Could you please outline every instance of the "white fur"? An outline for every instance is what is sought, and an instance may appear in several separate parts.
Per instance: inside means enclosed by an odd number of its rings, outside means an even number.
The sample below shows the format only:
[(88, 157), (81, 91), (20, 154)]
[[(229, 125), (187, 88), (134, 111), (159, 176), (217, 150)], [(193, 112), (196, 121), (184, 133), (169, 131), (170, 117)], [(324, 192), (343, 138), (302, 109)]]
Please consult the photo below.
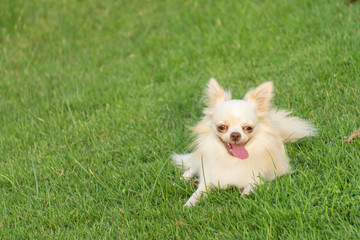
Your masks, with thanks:
[[(289, 112), (282, 110), (278, 111), (270, 108), (270, 103), (273, 93), (273, 84), (269, 82), (263, 84), (247, 93), (244, 100), (231, 100), (231, 94), (223, 90), (214, 79), (210, 79), (206, 95), (206, 102), (207, 106), (204, 110), (204, 118), (192, 129), (196, 137), (195, 144), (195, 152), (186, 154), (173, 154), (174, 163), (185, 170), (183, 178), (187, 181), (196, 176), (199, 180), (198, 188), (184, 206), (192, 206), (198, 201), (203, 193), (214, 187), (226, 188), (231, 185), (243, 190), (243, 194), (249, 194), (255, 185), (261, 184), (261, 178), (271, 180), (288, 172), (290, 168), (285, 149), (284, 142), (297, 140), (304, 137), (315, 135), (315, 128), (307, 121), (294, 117), (289, 117)], [(228, 143), (234, 143), (230, 135), (234, 132), (240, 133), (241, 137), (236, 143), (244, 144), (249, 156), (245, 160), (231, 156), (219, 138)], [(227, 132), (221, 132), (217, 130), (217, 125), (225, 124), (228, 128)], [(254, 129), (250, 133), (244, 126), (250, 126)]]

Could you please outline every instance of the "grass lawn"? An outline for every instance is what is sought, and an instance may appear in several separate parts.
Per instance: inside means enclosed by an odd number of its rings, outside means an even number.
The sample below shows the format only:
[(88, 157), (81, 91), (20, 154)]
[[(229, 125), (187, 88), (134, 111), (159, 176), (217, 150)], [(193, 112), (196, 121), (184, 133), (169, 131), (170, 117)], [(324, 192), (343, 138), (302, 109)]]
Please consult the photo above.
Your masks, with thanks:
[[(360, 126), (360, 1), (346, 6), (346, 0), (241, 0), (237, 1), (171, 0), (166, 1), (64, 0), (0, 0), (0, 239), (91, 239), (107, 238), (132, 239), (360, 239), (360, 138), (344, 145), (343, 138)], [(203, 106), (200, 100), (205, 86), (210, 77), (216, 78), (223, 87), (232, 89), (234, 97), (241, 98), (248, 89), (266, 81), (273, 81), (276, 87), (275, 106), (293, 110), (294, 115), (309, 119), (319, 128), (318, 136), (288, 145), (288, 152), (294, 172), (258, 187), (252, 195), (241, 199), (237, 189), (214, 190), (194, 208), (183, 209), (183, 205), (194, 190), (193, 186), (180, 181), (181, 172), (171, 163), (170, 154), (191, 151), (189, 127), (200, 119)]]

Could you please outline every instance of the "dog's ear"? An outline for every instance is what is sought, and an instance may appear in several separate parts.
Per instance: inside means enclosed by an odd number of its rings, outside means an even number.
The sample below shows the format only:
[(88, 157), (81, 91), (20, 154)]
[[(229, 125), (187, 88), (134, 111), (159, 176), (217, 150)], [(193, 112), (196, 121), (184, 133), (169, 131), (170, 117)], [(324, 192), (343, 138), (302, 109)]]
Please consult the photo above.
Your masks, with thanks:
[(214, 78), (211, 78), (209, 81), (206, 92), (205, 97), (205, 102), (208, 108), (210, 109), (214, 109), (215, 105), (218, 103), (223, 102), (229, 100), (231, 100), (231, 93), (223, 89)]
[(229, 100), (231, 100), (231, 93), (223, 89), (213, 77), (209, 81), (205, 94), (205, 103), (208, 107), (204, 109), (204, 113), (207, 115), (211, 115), (213, 112), (217, 103), (223, 102)]
[(244, 100), (246, 100), (255, 104), (257, 112), (259, 116), (263, 116), (266, 115), (269, 110), (271, 104), (271, 100), (273, 96), (273, 83), (271, 82), (265, 82), (253, 90), (250, 90), (245, 96)]

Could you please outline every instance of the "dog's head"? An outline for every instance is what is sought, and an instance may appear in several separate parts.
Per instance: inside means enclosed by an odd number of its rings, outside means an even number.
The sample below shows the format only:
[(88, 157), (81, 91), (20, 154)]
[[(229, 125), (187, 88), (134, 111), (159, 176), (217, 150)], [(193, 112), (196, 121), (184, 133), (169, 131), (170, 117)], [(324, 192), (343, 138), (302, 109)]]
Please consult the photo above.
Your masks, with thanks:
[(255, 136), (258, 129), (259, 123), (267, 114), (270, 107), (270, 103), (273, 93), (273, 84), (270, 82), (266, 82), (255, 89), (248, 92), (243, 100), (232, 100), (230, 92), (225, 91), (217, 82), (215, 79), (210, 79), (206, 93), (206, 101), (207, 107), (204, 109), (205, 117), (211, 125), (211, 130), (218, 139), (221, 144), (223, 144), (229, 153), (237, 158), (244, 159), (248, 158), (248, 153), (245, 147), (251, 138)]

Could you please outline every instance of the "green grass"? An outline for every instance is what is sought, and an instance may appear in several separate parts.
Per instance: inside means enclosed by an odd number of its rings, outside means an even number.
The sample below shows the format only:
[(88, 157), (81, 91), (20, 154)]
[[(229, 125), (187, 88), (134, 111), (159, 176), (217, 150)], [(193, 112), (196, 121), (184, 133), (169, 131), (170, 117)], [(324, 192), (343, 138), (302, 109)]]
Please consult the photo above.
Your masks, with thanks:
[[(117, 1), (113, 0), (91, 1), (61, 0), (54, 1), (2, 0), (0, 6), (0, 239), (72, 238), (173, 239), (297, 239), (360, 239), (360, 178), (359, 139), (345, 145), (341, 140), (360, 126), (359, 98), (360, 94), (360, 1), (346, 7), (346, 0), (324, 1), (303, 0), (179, 1)], [(215, 77), (225, 88), (231, 88), (235, 97), (241, 98), (249, 88), (269, 80), (274, 81), (276, 88), (275, 106), (291, 109), (295, 115), (311, 120), (319, 129), (317, 137), (288, 145), (288, 153), (295, 172), (259, 187), (251, 196), (240, 199), (237, 189), (215, 190), (196, 207), (183, 210), (183, 205), (194, 190), (193, 186), (180, 181), (181, 172), (172, 165), (169, 155), (189, 151), (190, 133), (187, 127), (200, 119), (203, 105), (199, 101), (209, 77)]]

